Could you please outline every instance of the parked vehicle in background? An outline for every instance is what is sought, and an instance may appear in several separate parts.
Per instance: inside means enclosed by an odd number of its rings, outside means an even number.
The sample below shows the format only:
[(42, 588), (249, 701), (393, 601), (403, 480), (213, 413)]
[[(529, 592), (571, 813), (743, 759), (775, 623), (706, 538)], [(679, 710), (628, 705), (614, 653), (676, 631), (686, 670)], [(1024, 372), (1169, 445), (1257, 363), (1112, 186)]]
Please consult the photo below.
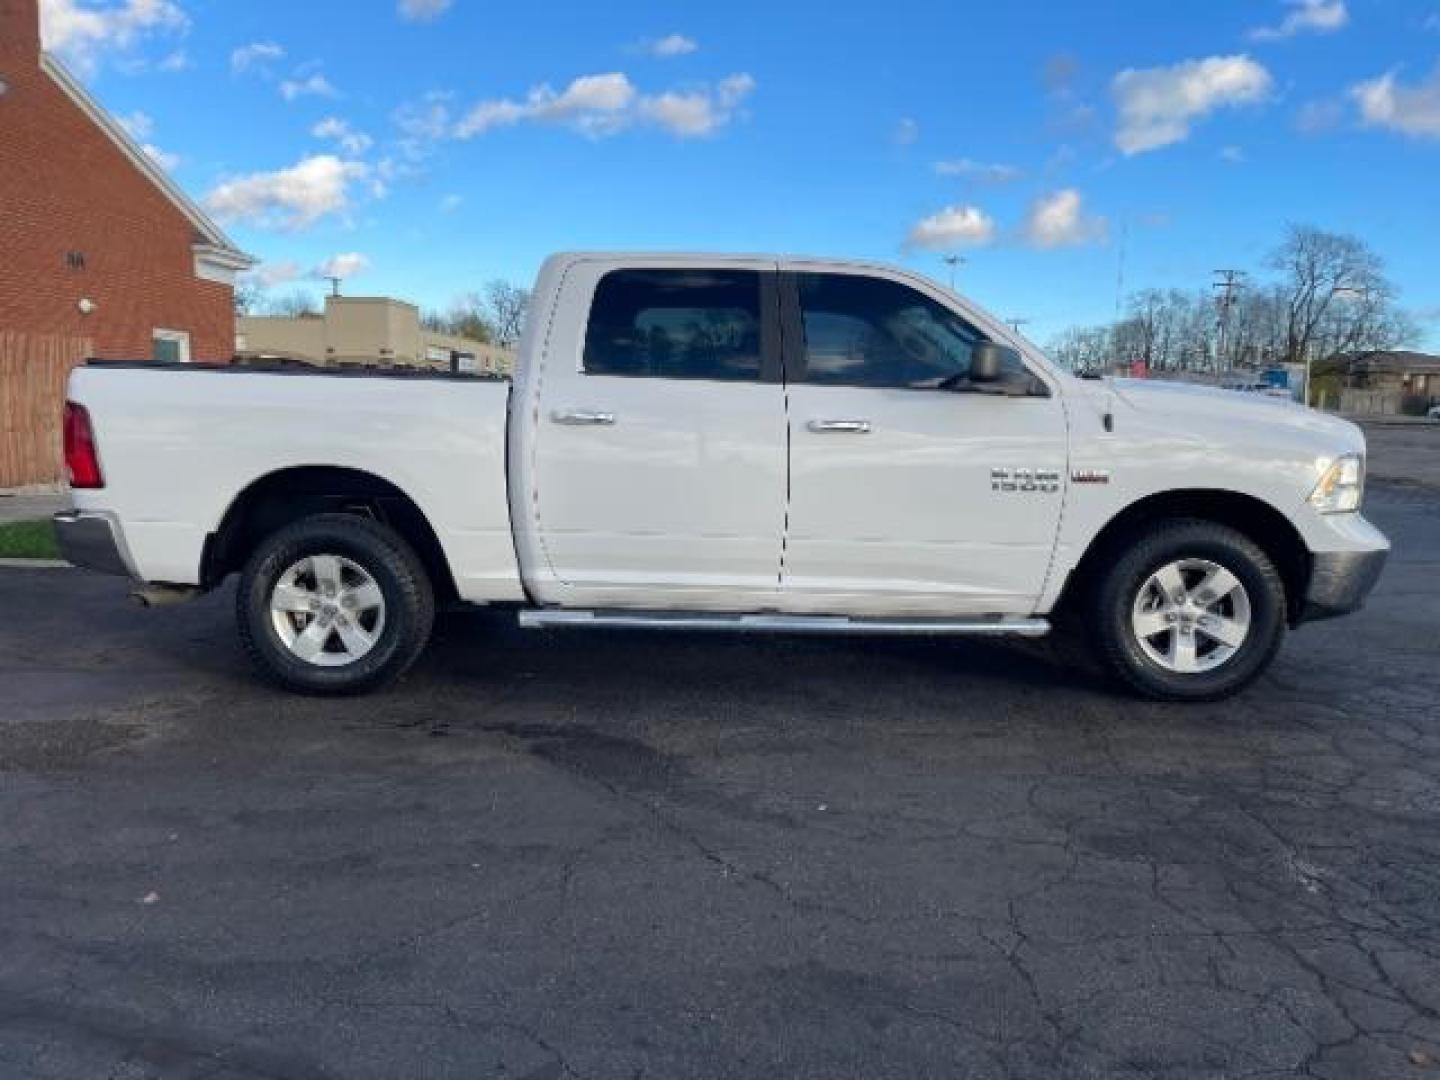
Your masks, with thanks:
[(1234, 692), (1262, 673), (1294, 624), (1358, 608), (1378, 576), (1389, 545), (1361, 515), (1365, 442), (1356, 426), (1288, 403), (1177, 384), (1072, 378), (989, 314), (921, 277), (868, 263), (698, 255), (561, 254), (541, 268), (513, 384), (443, 376), (94, 364), (73, 373), (66, 427), (75, 506), (56, 521), (71, 561), (132, 576), (152, 602), (214, 588), (234, 573), (240, 635), (260, 670), (285, 688), (314, 693), (361, 692), (401, 676), (425, 647), (437, 602), (511, 606), (526, 627), (633, 627), (888, 634), (1045, 635), (1054, 625), (1138, 694), (1172, 700), (1212, 699)]

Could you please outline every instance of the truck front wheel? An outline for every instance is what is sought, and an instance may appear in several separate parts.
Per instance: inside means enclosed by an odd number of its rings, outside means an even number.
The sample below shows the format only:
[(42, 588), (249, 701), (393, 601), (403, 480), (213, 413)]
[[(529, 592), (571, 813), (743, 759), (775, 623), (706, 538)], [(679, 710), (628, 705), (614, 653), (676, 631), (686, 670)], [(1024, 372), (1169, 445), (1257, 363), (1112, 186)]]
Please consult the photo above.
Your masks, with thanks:
[(422, 564), (403, 539), (388, 527), (368, 518), (345, 514), (324, 514), (304, 518), (271, 534), (260, 543), (243, 569), (237, 592), (237, 616), (241, 639), (250, 658), (267, 678), (288, 690), (314, 694), (352, 694), (379, 688), (399, 678), (417, 659), (429, 638), (434, 616), (433, 592)]
[(1286, 630), (1284, 585), (1268, 555), (1242, 533), (1215, 522), (1187, 519), (1156, 523), (1143, 533), (1104, 571), (1092, 595), (1090, 628), (1100, 661), (1121, 682), (1146, 697), (1172, 701), (1213, 701), (1236, 693), (1262, 674), (1281, 646)]

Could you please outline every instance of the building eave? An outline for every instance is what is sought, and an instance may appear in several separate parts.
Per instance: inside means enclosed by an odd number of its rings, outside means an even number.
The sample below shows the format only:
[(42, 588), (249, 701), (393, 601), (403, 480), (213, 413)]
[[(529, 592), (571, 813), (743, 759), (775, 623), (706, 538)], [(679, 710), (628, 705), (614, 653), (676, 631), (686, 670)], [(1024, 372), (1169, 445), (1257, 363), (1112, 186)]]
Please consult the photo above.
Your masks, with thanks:
[(207, 258), (244, 261), (244, 265), (234, 268), (239, 271), (254, 265), (256, 260), (239, 249), (214, 222), (143, 149), (130, 135), (89, 93), (66, 67), (52, 54), (41, 52), (40, 67), (96, 126), (107, 135), (141, 173), (147, 177), (192, 224), (203, 242), (196, 245), (197, 255), (203, 247)]

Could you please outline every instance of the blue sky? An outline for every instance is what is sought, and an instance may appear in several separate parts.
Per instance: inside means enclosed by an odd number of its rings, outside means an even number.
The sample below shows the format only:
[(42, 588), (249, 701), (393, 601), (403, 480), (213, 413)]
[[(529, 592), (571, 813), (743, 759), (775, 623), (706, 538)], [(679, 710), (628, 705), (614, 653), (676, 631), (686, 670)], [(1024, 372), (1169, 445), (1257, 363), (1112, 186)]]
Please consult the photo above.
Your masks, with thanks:
[(1383, 254), (1405, 304), (1423, 317), (1429, 347), (1440, 345), (1440, 0), (1235, 0), (1089, 3), (815, 2), (481, 4), (478, 0), (352, 0), (310, 3), (220, 0), (44, 0), (48, 42), (251, 254), (283, 291), (327, 265), (350, 272), (346, 292), (397, 295), (434, 308), (498, 275), (526, 282), (548, 251), (570, 248), (778, 251), (885, 259), (947, 278), (943, 254), (961, 253), (960, 288), (1004, 317), (1024, 317), (1035, 339), (1112, 315), (1122, 246), (1127, 287), (1206, 288), (1216, 267), (1258, 270), (1289, 220), (1358, 234)]

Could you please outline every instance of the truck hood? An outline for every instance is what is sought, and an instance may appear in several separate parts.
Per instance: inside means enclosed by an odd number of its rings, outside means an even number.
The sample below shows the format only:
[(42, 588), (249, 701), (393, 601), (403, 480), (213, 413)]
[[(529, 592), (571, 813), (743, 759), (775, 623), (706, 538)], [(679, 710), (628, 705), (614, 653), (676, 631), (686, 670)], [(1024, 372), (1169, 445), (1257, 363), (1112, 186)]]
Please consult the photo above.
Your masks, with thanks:
[(1180, 431), (1192, 427), (1198, 432), (1211, 430), (1214, 424), (1236, 425), (1236, 433), (1241, 434), (1246, 426), (1257, 425), (1290, 430), (1298, 435), (1311, 437), (1318, 448), (1334, 453), (1363, 452), (1365, 444), (1363, 433), (1356, 425), (1286, 399), (1179, 382), (1118, 378), (1107, 381), (1119, 399), (1142, 413), (1165, 416)]

